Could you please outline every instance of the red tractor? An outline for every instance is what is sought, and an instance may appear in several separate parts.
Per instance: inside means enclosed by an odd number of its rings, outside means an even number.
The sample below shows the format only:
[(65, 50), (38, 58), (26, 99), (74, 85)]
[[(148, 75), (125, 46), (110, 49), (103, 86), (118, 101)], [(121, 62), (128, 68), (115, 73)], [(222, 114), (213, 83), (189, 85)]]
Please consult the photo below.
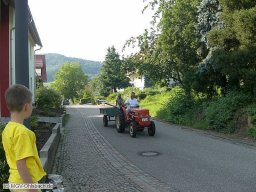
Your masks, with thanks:
[(117, 112), (116, 117), (116, 126), (117, 130), (119, 133), (123, 133), (125, 131), (125, 127), (129, 127), (129, 132), (131, 137), (136, 137), (137, 132), (142, 132), (146, 127), (148, 130), (149, 137), (150, 136), (154, 136), (155, 134), (155, 125), (154, 121), (152, 121), (151, 117), (149, 114), (149, 110), (145, 109), (133, 108), (132, 107), (128, 113), (126, 109), (123, 105)]

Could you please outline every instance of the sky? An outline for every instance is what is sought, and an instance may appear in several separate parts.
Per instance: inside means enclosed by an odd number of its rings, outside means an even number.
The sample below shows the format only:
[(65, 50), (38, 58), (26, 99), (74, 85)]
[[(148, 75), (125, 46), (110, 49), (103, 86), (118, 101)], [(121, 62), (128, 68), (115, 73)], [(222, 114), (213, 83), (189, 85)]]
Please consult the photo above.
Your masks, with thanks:
[(124, 44), (129, 38), (143, 33), (145, 28), (149, 28), (152, 14), (152, 11), (149, 10), (142, 14), (142, 10), (146, 4), (141, 0), (60, 0), (29, 0), (29, 5), (40, 37), (43, 45), (43, 47), (38, 53), (59, 53), (71, 57), (75, 57), (97, 61), (103, 61), (107, 52), (107, 48), (114, 45), (121, 56), (122, 54), (122, 48)]

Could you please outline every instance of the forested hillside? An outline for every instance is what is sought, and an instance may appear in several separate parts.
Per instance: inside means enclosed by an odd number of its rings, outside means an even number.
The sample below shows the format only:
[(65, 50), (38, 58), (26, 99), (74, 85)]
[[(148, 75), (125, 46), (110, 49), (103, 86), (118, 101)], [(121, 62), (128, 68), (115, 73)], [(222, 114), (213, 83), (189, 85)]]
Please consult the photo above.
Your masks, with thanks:
[(90, 78), (92, 78), (98, 74), (102, 65), (101, 62), (95, 61), (86, 60), (78, 58), (67, 57), (61, 54), (49, 53), (50, 54), (46, 54), (47, 75), (47, 78), (48, 82), (52, 82), (54, 80), (54, 76), (59, 69), (60, 69), (61, 65), (67, 62), (77, 62), (81, 64), (82, 69), (86, 75)]

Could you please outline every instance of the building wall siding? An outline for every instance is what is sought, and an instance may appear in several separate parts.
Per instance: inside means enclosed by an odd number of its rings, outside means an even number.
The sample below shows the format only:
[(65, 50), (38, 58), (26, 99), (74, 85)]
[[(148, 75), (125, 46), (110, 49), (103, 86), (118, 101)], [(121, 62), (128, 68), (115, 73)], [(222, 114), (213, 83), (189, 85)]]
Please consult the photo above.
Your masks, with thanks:
[(0, 102), (1, 108), (1, 116), (4, 117), (8, 117), (9, 113), (7, 109), (5, 100), (4, 95), (7, 88), (8, 90), (9, 84), (9, 6), (2, 3), (1, 5), (0, 20), (0, 69), (1, 67), (0, 74), (0, 96), (1, 104)]

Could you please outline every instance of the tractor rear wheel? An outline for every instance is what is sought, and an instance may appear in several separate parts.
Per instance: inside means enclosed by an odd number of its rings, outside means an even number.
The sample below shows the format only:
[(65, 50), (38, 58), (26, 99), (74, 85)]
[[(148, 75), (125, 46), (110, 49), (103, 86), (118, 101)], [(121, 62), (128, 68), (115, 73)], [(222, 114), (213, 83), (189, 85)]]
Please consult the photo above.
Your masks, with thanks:
[(133, 120), (130, 124), (130, 126), (129, 130), (130, 136), (135, 138), (136, 137), (137, 129), (137, 123), (134, 121)]
[(121, 111), (119, 112), (118, 112), (115, 118), (116, 124), (116, 126), (117, 132), (122, 133), (125, 131), (125, 119), (124, 115), (122, 111)]
[(104, 127), (108, 127), (108, 119), (107, 115), (104, 115), (103, 118), (103, 123)]
[(151, 122), (151, 126), (148, 128), (148, 132), (149, 136), (154, 136), (155, 134), (155, 124), (152, 120)]

